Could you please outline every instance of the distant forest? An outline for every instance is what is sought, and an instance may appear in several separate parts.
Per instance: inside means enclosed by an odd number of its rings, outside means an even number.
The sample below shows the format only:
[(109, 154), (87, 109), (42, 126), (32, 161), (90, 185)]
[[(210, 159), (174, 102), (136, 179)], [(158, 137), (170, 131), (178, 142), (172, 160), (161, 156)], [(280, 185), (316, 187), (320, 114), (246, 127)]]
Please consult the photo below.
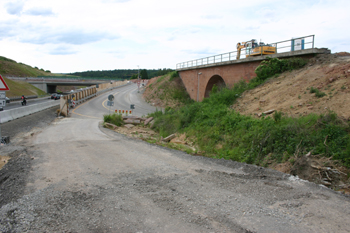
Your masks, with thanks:
[[(80, 76), (80, 77), (91, 78), (112, 79), (137, 79), (138, 74), (138, 70), (136, 69), (117, 69), (115, 70), (87, 71), (81, 72), (69, 73), (69, 75)], [(145, 79), (150, 79), (154, 77), (161, 76), (171, 72), (175, 70), (172, 69), (165, 68), (163, 69), (143, 69), (139, 70), (140, 72), (140, 78)]]

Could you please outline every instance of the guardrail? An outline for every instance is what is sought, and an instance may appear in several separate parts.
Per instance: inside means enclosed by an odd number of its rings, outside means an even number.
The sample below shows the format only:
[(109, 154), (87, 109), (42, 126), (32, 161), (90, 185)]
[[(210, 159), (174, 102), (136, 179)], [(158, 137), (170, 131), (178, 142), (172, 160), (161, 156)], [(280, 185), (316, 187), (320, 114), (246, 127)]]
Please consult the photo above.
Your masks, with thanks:
[[(276, 53), (291, 52), (291, 51), (307, 49), (314, 48), (314, 35), (309, 35), (311, 36), (306, 36), (278, 42), (272, 43), (268, 43), (277, 48), (276, 49)], [(193, 67), (199, 66), (219, 63), (224, 62), (237, 60), (237, 51), (232, 51), (234, 52), (230, 52), (212, 56), (198, 59), (180, 63), (176, 64), (176, 69), (188, 68)], [(251, 54), (249, 50), (242, 49), (240, 59), (244, 59)], [(296, 42), (300, 42), (300, 47), (296, 47)]]

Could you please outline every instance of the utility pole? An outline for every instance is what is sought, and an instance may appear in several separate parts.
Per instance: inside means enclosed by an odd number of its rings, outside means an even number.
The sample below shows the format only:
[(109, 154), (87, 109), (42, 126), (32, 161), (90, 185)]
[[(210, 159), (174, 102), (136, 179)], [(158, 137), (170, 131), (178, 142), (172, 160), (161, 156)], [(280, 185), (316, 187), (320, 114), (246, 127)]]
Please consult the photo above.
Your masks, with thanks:
[(197, 88), (197, 102), (199, 102), (199, 76), (203, 73), (200, 72), (196, 75), (198, 75)]
[(138, 87), (138, 93), (139, 93), (140, 79), (139, 64), (138, 66), (138, 85), (137, 83)]

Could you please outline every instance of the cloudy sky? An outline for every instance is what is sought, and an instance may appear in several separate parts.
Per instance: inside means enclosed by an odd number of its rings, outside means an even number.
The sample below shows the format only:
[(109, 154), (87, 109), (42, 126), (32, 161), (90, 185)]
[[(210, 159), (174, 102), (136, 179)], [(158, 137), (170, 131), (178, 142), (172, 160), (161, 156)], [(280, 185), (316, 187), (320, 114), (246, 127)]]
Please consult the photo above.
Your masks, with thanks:
[(59, 73), (93, 70), (135, 69), (139, 67), (143, 69), (176, 68), (177, 63), (218, 54), (235, 51), (237, 42), (249, 40), (253, 38), (271, 43), (309, 35), (315, 35), (315, 48), (328, 47), (332, 52), (350, 51), (350, 13), (350, 0), (252, 0), (248, 1), (224, 0), (178, 0), (174, 1), (158, 0), (19, 0), (0, 0), (0, 55), (33, 66)]

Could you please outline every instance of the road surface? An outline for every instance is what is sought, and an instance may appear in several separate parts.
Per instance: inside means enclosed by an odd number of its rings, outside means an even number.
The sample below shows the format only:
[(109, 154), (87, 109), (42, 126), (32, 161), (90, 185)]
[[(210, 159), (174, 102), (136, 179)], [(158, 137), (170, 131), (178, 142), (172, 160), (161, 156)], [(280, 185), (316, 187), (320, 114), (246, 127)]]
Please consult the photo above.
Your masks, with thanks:
[[(28, 106), (41, 103), (48, 102), (48, 103), (54, 101), (58, 101), (60, 100), (56, 100), (49, 98), (51, 97), (42, 97), (44, 98), (31, 99), (27, 99), (27, 103), (26, 106)], [(13, 109), (24, 107), (21, 103), (23, 101), (19, 100), (17, 101), (11, 101), (10, 103), (6, 103), (6, 105), (7, 106), (3, 107), (4, 111), (8, 110)]]
[[(109, 111), (105, 104), (108, 94), (114, 94), (118, 107), (126, 107), (132, 103), (136, 105), (137, 113), (142, 114), (155, 109), (151, 106), (147, 106), (140, 98), (140, 94), (135, 91), (135, 85), (131, 85), (93, 99), (81, 105), (73, 111), (71, 117), (56, 120), (47, 127), (34, 130), (17, 140), (18, 145), (13, 145), (12, 153), (18, 153), (17, 157), (28, 163), (29, 170), (24, 187), (24, 195), (0, 208), (0, 232), (7, 232), (297, 232), (349, 232), (350, 212), (350, 199), (324, 187), (301, 180), (283, 173), (254, 166), (225, 160), (217, 160), (188, 154), (129, 138), (101, 127), (102, 116)], [(2, 147), (0, 153), (10, 152), (12, 148)], [(8, 182), (2, 178), (1, 182)]]

